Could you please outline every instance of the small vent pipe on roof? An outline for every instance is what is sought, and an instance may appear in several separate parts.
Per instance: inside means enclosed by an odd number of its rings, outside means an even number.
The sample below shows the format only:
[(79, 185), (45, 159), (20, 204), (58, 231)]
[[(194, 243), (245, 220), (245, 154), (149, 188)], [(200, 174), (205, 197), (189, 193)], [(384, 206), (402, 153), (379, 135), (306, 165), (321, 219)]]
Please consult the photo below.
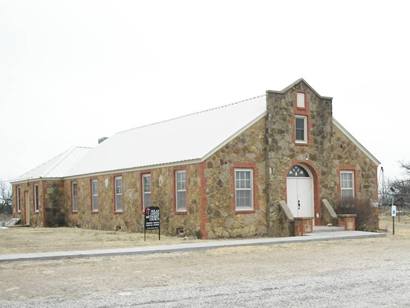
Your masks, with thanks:
[(107, 137), (102, 137), (98, 139), (98, 144), (100, 144), (109, 138)]

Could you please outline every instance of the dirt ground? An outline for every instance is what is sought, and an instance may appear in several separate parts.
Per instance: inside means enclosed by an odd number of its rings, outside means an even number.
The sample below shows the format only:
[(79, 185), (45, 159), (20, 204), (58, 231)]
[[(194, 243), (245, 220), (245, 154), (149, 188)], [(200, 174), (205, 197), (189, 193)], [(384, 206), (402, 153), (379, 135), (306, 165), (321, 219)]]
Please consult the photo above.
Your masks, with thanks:
[[(44, 307), (127, 307), (132, 306), (155, 307), (230, 307), (234, 306), (251, 307), (259, 306), (268, 307), (376, 307), (380, 306), (410, 307), (410, 218), (402, 219), (396, 228), (397, 233), (394, 237), (390, 234), (383, 238), (287, 244), (281, 245), (226, 248), (213, 250), (178, 253), (59, 260), (55, 261), (17, 262), (0, 263), (0, 306), (19, 307), (39, 306)], [(381, 226), (391, 231), (390, 218), (382, 218)]]
[(105, 248), (112, 248), (131, 247), (145, 245), (151, 245), (181, 243), (191, 242), (195, 239), (186, 239), (161, 235), (161, 239), (159, 242), (157, 231), (151, 231), (147, 232), (147, 239), (144, 243), (144, 237), (142, 233), (133, 233), (117, 231), (106, 231), (64, 227), (60, 228), (41, 228), (19, 227), (14, 227), (0, 230), (0, 254), (16, 253), (37, 252), (72, 250), (81, 250)]

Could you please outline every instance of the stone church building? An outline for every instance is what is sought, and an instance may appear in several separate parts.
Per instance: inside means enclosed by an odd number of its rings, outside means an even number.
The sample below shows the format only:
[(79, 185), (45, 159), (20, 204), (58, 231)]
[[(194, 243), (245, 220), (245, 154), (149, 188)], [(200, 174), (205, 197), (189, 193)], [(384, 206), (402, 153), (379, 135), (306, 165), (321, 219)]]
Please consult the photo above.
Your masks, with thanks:
[(101, 142), (94, 148), (74, 147), (24, 174), (13, 182), (14, 216), (21, 218), (24, 223), (36, 226), (66, 225), (97, 229), (143, 231), (143, 208), (157, 205), (161, 211), (161, 231), (173, 236), (178, 232), (203, 238), (270, 236), (292, 235), (292, 225), (297, 218), (305, 218), (315, 225), (329, 224), (328, 209), (323, 200), (334, 206), (341, 200), (356, 198), (378, 201), (377, 172), (380, 162), (332, 117), (332, 98), (319, 95), (305, 80), (301, 79), (281, 91), (268, 91), (263, 95), (232, 104), (120, 132)]

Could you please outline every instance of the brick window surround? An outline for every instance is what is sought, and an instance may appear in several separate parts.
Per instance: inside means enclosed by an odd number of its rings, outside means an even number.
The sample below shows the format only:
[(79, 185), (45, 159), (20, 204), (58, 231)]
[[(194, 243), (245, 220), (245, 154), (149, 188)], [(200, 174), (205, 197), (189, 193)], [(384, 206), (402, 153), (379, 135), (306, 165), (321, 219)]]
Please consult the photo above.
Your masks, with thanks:
[[(173, 185), (174, 213), (178, 215), (184, 215), (188, 213), (188, 173), (186, 169), (183, 169), (179, 168), (174, 170), (173, 175)], [(178, 203), (177, 196), (178, 191), (177, 188), (177, 174), (181, 173), (184, 172), (185, 174), (185, 208), (183, 209), (178, 209), (177, 206), (177, 201)]]
[[(248, 162), (241, 163), (233, 163), (230, 169), (231, 185), (231, 194), (232, 196), (231, 207), (235, 214), (253, 214), (259, 208), (258, 199), (258, 171), (256, 167), (256, 163)], [(248, 210), (237, 210), (236, 205), (236, 197), (235, 174), (235, 170), (242, 169), (252, 170), (253, 178), (252, 178), (253, 204), (253, 208)]]

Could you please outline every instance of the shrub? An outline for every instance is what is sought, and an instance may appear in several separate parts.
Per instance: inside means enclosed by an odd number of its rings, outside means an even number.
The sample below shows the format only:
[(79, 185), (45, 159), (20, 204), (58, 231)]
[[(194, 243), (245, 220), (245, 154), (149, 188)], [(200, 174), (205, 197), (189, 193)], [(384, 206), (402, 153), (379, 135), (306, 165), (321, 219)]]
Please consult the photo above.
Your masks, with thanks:
[(371, 201), (368, 199), (354, 199), (352, 200), (340, 202), (337, 204), (336, 211), (337, 214), (357, 214), (356, 221), (356, 225), (358, 230), (367, 231), (374, 231), (378, 230), (379, 226), (378, 212), (378, 208), (373, 207)]

